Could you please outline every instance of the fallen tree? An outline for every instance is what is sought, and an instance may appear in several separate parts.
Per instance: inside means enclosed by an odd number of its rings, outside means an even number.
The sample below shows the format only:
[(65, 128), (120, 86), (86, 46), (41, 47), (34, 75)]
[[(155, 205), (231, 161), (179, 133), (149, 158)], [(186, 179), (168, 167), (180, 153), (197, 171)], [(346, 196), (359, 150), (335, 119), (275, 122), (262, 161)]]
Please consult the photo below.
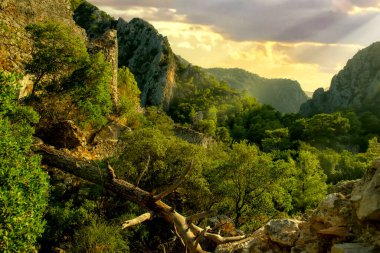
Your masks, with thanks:
[(202, 238), (211, 240), (218, 244), (226, 243), (240, 240), (245, 238), (245, 236), (223, 237), (217, 234), (209, 233), (209, 228), (204, 229), (194, 224), (193, 221), (206, 217), (205, 213), (197, 214), (190, 217), (186, 217), (179, 213), (172, 207), (164, 203), (162, 199), (175, 190), (183, 181), (186, 175), (192, 169), (192, 163), (188, 167), (178, 179), (165, 190), (158, 194), (154, 195), (124, 180), (117, 178), (111, 166), (101, 166), (94, 161), (77, 158), (64, 151), (58, 150), (51, 146), (46, 145), (40, 140), (35, 142), (32, 150), (42, 155), (42, 163), (58, 169), (99, 185), (125, 199), (131, 201), (148, 210), (149, 212), (129, 221), (124, 222), (123, 229), (140, 223), (150, 219), (155, 215), (160, 216), (173, 226), (177, 235), (181, 240), (187, 253), (198, 253), (205, 252), (199, 243)]

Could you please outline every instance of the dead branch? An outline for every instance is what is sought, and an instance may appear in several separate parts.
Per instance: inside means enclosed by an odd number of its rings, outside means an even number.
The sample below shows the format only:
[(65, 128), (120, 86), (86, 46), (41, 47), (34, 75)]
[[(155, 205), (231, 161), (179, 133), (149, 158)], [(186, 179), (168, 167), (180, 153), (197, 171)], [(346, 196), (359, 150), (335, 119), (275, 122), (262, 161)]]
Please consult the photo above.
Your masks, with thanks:
[[(212, 233), (208, 233), (208, 232), (204, 234), (204, 237), (211, 240), (217, 244), (222, 244), (232, 242), (239, 241), (246, 238), (246, 235), (237, 236), (229, 237), (224, 237), (218, 234)], [(203, 229), (191, 223), (190, 228), (193, 232), (194, 233), (198, 235), (199, 234), (203, 232)]]
[[(110, 170), (101, 166), (96, 162), (74, 157), (72, 155), (37, 141), (33, 147), (34, 152), (42, 155), (42, 163), (79, 177), (83, 179), (102, 186), (106, 189), (116, 194), (120, 197), (133, 202), (150, 211), (150, 215), (156, 214), (160, 216), (169, 223), (174, 225), (174, 228), (179, 238), (183, 241), (185, 248), (189, 250), (189, 253), (205, 253), (201, 246), (197, 240), (200, 234), (204, 234), (204, 237), (212, 240), (220, 244), (233, 241), (244, 238), (244, 236), (223, 238), (219, 235), (212, 234), (192, 224), (187, 224), (187, 218), (174, 210), (173, 208), (153, 196), (148, 192), (128, 182), (118, 178), (110, 177)], [(176, 189), (190, 169), (192, 168), (192, 163), (180, 178), (170, 189)], [(136, 220), (143, 220), (142, 216), (138, 219)], [(146, 214), (145, 218), (149, 216)]]
[(115, 173), (113, 169), (109, 163), (107, 163), (107, 168), (109, 175), (111, 178), (111, 179), (115, 179), (116, 177)]
[(193, 164), (193, 160), (189, 165), (186, 170), (184, 170), (181, 176), (171, 185), (165, 190), (162, 192), (154, 196), (154, 199), (157, 200), (157, 201), (162, 199), (177, 189), (183, 182), (185, 178), (188, 173), (192, 168)]
[(144, 221), (151, 220), (153, 217), (154, 212), (147, 212), (149, 213), (145, 213), (133, 219), (126, 221), (122, 224), (122, 229), (126, 229), (133, 226), (143, 223)]
[(150, 160), (151, 158), (149, 154), (148, 157), (147, 163), (144, 169), (139, 176), (136, 182), (136, 186), (137, 186), (139, 185), (140, 181), (144, 175), (147, 171), (150, 163)]

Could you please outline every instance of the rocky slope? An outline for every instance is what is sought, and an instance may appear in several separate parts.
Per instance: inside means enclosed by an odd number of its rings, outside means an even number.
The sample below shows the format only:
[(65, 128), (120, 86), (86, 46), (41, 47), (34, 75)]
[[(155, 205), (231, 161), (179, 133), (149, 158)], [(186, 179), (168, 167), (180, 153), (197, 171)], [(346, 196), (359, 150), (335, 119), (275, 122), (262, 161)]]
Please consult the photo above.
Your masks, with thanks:
[(139, 18), (135, 18), (128, 22), (120, 18), (117, 21), (96, 7), (84, 1), (75, 11), (74, 18), (79, 25), (86, 30), (87, 34), (91, 40), (96, 39), (106, 34), (108, 30), (117, 29), (118, 47), (118, 67), (127, 66), (134, 75), (141, 93), (141, 102), (142, 106), (151, 105), (167, 107), (172, 97), (172, 90), (175, 84), (175, 65), (174, 56), (167, 38), (163, 36), (149, 23)]
[(321, 88), (315, 91), (312, 99), (302, 105), (299, 112), (304, 115), (310, 115), (323, 112), (328, 113), (343, 109), (365, 110), (380, 111), (379, 101), (380, 91), (380, 42), (376, 42), (368, 47), (359, 51), (353, 58), (349, 60), (343, 70), (333, 77), (329, 90), (325, 91)]
[(156, 29), (146, 21), (138, 18), (134, 18), (129, 22), (119, 19), (117, 25), (119, 48), (119, 66), (127, 66), (134, 75), (139, 87), (141, 91), (141, 102), (142, 106), (151, 105), (162, 105), (167, 108), (172, 96), (172, 90), (175, 84), (175, 71), (176, 67), (173, 53), (167, 38), (160, 35)]
[(380, 252), (380, 158), (374, 162), (365, 175), (361, 180), (341, 182), (332, 189), (330, 194), (325, 198), (313, 212), (306, 214), (304, 220), (280, 219), (272, 220), (243, 241), (218, 246), (216, 253), (229, 253), (233, 252), (256, 253), (260, 253), (269, 252), (274, 253), (297, 252), (318, 253), (322, 252), (341, 253), (371, 253)]
[(1, 0), (0, 5), (0, 67), (8, 71), (23, 72), (23, 64), (30, 56), (31, 42), (25, 29), (26, 26), (33, 23), (47, 21), (54, 21), (66, 23), (73, 28), (73, 32), (80, 33), (85, 38), (83, 30), (76, 26), (72, 16), (71, 6), (69, 0)]
[(233, 88), (240, 90), (244, 90), (248, 92), (248, 94), (255, 98), (262, 103), (272, 105), (277, 110), (284, 113), (295, 113), (299, 111), (300, 105), (308, 100), (307, 96), (301, 88), (299, 82), (287, 79), (269, 79), (261, 77), (257, 75), (238, 68), (231, 69), (215, 68), (205, 70), (208, 72), (216, 76), (221, 81), (225, 81)]

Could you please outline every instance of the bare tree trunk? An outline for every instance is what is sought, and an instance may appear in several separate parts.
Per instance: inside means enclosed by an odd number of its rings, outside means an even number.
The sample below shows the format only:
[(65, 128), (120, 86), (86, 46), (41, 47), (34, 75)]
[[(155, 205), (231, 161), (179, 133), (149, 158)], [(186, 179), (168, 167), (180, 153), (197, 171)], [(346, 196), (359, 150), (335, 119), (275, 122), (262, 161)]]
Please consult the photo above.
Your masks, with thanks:
[(40, 143), (33, 146), (34, 151), (42, 155), (42, 163), (60, 169), (65, 172), (69, 173), (96, 184), (101, 185), (105, 188), (115, 193), (120, 197), (133, 202), (155, 214), (160, 216), (173, 225), (175, 230), (185, 245), (188, 253), (201, 253), (205, 252), (199, 243), (198, 235), (212, 240), (219, 244), (243, 239), (244, 237), (240, 236), (223, 239), (221, 236), (209, 233), (203, 229), (196, 226), (187, 220), (188, 219), (176, 211), (171, 207), (150, 193), (124, 180), (116, 178), (110, 166), (101, 167), (96, 163), (92, 161), (76, 158), (65, 152), (58, 150), (53, 147)]

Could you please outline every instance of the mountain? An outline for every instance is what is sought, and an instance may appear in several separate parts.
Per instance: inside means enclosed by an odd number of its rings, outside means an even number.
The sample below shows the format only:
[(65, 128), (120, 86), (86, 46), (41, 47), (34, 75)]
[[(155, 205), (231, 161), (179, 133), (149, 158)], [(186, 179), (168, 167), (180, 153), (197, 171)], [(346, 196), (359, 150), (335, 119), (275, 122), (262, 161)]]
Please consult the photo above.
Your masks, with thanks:
[(308, 97), (302, 89), (297, 81), (286, 79), (268, 79), (238, 68), (225, 69), (221, 68), (211, 68), (206, 70), (208, 72), (216, 76), (219, 81), (225, 81), (233, 88), (248, 92), (248, 94), (255, 98), (260, 102), (265, 104), (269, 104), (282, 113), (295, 113), (299, 111), (300, 105), (308, 100)]
[(377, 42), (359, 51), (353, 58), (348, 61), (346, 65), (338, 74), (333, 77), (329, 90), (325, 91), (321, 87), (314, 92), (312, 99), (303, 104), (300, 109), (300, 113), (307, 116), (319, 113), (329, 113), (340, 110), (372, 111), (378, 114), (380, 111), (379, 99), (380, 93), (380, 42)]
[(96, 7), (84, 1), (75, 11), (74, 18), (79, 26), (85, 29), (90, 41), (102, 36), (110, 30), (117, 29), (118, 51), (118, 67), (127, 66), (134, 75), (141, 93), (141, 106), (151, 105), (167, 107), (172, 97), (172, 90), (175, 84), (175, 62), (173, 53), (167, 38), (163, 36), (150, 24), (143, 19), (135, 18), (128, 22), (122, 19), (115, 20), (107, 14)]

